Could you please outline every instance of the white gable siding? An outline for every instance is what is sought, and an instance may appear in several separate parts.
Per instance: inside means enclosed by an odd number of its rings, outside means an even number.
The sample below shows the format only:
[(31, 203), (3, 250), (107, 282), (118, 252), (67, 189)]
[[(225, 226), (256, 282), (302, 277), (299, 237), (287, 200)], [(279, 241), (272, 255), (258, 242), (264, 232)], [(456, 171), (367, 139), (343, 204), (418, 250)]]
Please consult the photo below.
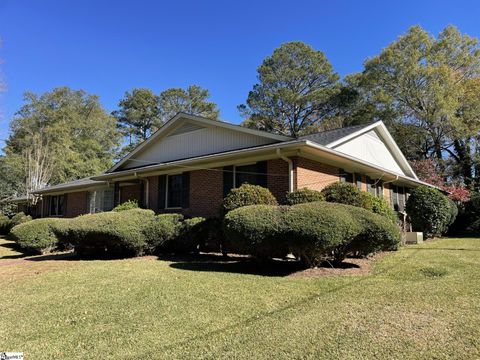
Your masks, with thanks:
[(368, 162), (400, 174), (405, 174), (399, 164), (383, 141), (382, 141), (374, 130), (372, 130), (351, 140), (337, 146), (333, 148), (338, 151)]
[(157, 141), (135, 155), (124, 164), (120, 169), (127, 169), (135, 167), (144, 166), (149, 164), (165, 162), (232, 150), (268, 144), (276, 142), (276, 140), (219, 127), (206, 127), (186, 132), (181, 131), (176, 131)]

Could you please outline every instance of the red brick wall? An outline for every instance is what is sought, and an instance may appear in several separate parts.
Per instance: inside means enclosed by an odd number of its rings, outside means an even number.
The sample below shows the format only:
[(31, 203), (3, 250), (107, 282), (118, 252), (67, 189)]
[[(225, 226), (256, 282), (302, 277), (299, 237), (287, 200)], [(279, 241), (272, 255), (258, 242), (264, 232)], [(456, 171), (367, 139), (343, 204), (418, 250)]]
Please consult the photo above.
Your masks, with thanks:
[(294, 184), (295, 182), (296, 189), (307, 188), (320, 191), (325, 187), (332, 183), (339, 181), (339, 169), (335, 167), (311, 160), (305, 158), (299, 157), (294, 159), (295, 171)]
[(223, 176), (222, 169), (212, 169), (210, 170), (198, 170), (190, 172), (190, 207), (183, 212), (188, 216), (193, 216), (214, 217), (219, 215), (219, 212), (223, 198)]
[(141, 190), (141, 185), (139, 184), (134, 184), (136, 185), (132, 185), (122, 186), (120, 188), (120, 203), (123, 203), (129, 200), (136, 200), (140, 205), (142, 197)]
[(88, 191), (83, 191), (81, 192), (75, 192), (66, 194), (66, 208), (65, 217), (69, 218), (78, 216), (84, 214), (88, 213), (87, 205), (88, 201)]
[(267, 170), (268, 174), (267, 181), (267, 187), (277, 199), (279, 202), (283, 202), (287, 193), (289, 188), (288, 163), (281, 159), (276, 159), (267, 161)]

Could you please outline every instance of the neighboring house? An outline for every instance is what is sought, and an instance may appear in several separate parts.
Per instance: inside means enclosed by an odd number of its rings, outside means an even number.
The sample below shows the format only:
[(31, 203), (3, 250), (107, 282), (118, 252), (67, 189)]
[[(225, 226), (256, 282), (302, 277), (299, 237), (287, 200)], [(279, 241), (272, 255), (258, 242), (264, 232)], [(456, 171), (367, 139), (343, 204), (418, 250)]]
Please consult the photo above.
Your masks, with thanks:
[(43, 199), (38, 204), (37, 214), (42, 217), (53, 216), (73, 217), (82, 214), (111, 210), (116, 205), (129, 200), (136, 200), (143, 207), (160, 212), (180, 212), (187, 216), (197, 216), (212, 217), (218, 214), (222, 200), (231, 188), (237, 187), (246, 182), (263, 186), (269, 189), (281, 203), (287, 192), (303, 188), (319, 190), (334, 182), (341, 181), (351, 182), (363, 190), (387, 199), (395, 209), (402, 211), (410, 189), (425, 183), (419, 180), (382, 122), (339, 129), (293, 138), (269, 133), (187, 114), (179, 113), (105, 173), (88, 178), (48, 187), (34, 192)]

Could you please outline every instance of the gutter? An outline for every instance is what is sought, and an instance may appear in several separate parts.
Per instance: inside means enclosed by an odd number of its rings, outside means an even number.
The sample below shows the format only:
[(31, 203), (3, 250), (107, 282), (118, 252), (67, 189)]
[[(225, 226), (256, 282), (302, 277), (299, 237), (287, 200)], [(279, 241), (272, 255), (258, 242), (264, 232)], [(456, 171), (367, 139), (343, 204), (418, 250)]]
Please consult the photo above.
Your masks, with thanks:
[(277, 156), (281, 159), (288, 163), (288, 167), (289, 187), (289, 192), (293, 192), (294, 185), (293, 182), (293, 177), (294, 179), (293, 172), (293, 161), (287, 157), (284, 156), (281, 152), (281, 148), (277, 148), (276, 151)]

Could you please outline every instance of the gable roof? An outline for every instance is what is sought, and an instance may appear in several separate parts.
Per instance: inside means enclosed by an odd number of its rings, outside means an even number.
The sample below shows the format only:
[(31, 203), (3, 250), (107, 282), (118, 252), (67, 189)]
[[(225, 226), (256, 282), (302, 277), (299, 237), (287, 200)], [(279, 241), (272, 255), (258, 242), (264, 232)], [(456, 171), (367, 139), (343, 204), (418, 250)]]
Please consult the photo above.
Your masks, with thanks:
[(341, 128), (329, 130), (308, 135), (300, 136), (299, 139), (306, 139), (325, 146), (338, 140), (342, 139), (363, 129), (371, 125), (372, 124), (360, 124), (362, 125), (357, 125)]
[(186, 122), (195, 124), (219, 127), (247, 134), (258, 136), (280, 142), (291, 140), (293, 139), (287, 136), (279, 135), (263, 131), (248, 128), (238, 125), (232, 124), (225, 122), (206, 118), (199, 116), (178, 112), (173, 118), (169, 120), (163, 125), (153, 134), (146, 140), (141, 143), (128, 154), (107, 171), (107, 173), (113, 172), (116, 170), (134, 156), (154, 142), (159, 140), (163, 136), (168, 135), (170, 130), (174, 131), (178, 131), (182, 123)]
[[(322, 138), (321, 136), (319, 141), (325, 140), (326, 144), (320, 144), (332, 149), (334, 149), (367, 133), (373, 129), (379, 136), (400, 166), (401, 166), (407, 175), (417, 180), (419, 179), (410, 165), (385, 125), (382, 120), (373, 123), (362, 125), (352, 126), (341, 129), (334, 130), (326, 132), (332, 134), (327, 134)], [(309, 140), (316, 142), (314, 138)]]

